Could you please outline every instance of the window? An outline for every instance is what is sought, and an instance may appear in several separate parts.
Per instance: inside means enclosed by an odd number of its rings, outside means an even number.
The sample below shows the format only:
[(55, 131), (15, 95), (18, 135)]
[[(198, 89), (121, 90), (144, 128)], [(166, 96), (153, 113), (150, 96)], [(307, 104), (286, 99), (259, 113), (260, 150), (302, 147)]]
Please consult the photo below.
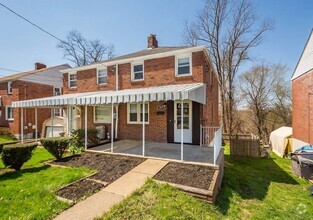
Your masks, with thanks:
[(106, 84), (107, 82), (107, 69), (98, 69), (97, 72), (97, 84)]
[(61, 88), (59, 87), (55, 87), (53, 91), (53, 95), (56, 96), (61, 95)]
[(132, 64), (132, 81), (144, 80), (144, 67), (143, 63), (139, 63), (135, 64)]
[(112, 117), (112, 107), (110, 106), (95, 106), (94, 109), (94, 123), (111, 123)]
[(176, 76), (192, 75), (191, 66), (191, 56), (185, 56), (183, 57), (177, 57), (176, 60)]
[[(143, 119), (143, 104), (141, 103), (128, 103), (127, 108), (127, 115), (128, 113), (127, 121), (128, 119), (128, 124), (138, 124), (142, 123)], [(145, 122), (147, 125), (149, 122), (149, 105), (147, 102), (145, 105), (145, 110), (144, 114)]]
[(8, 94), (12, 94), (12, 82), (8, 82), (7, 87), (8, 85), (7, 91), (8, 89)]
[(76, 88), (77, 86), (77, 74), (75, 73), (71, 73), (73, 74), (69, 74), (69, 81), (68, 79), (69, 83), (69, 88)]
[(62, 108), (54, 108), (54, 116), (61, 117), (62, 117), (63, 113), (62, 115), (63, 112)]
[(5, 119), (8, 120), (14, 120), (13, 109), (11, 106), (6, 106)]

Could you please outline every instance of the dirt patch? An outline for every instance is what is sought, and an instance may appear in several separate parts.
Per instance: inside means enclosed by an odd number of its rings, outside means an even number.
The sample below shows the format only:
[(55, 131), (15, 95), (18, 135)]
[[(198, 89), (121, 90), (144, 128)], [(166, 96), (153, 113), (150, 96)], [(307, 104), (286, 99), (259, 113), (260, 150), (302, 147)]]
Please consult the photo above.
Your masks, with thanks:
[(208, 190), (215, 170), (207, 166), (196, 165), (190, 164), (185, 164), (181, 163), (169, 162), (154, 178), (158, 180), (172, 183), (179, 184), (192, 187)]
[(110, 183), (114, 181), (128, 172), (134, 168), (145, 160), (144, 158), (131, 157), (118, 155), (104, 154), (87, 152), (82, 154), (71, 157), (63, 158), (57, 161), (52, 162), (52, 164), (74, 167), (85, 167), (99, 171), (98, 173), (88, 178), (99, 180), (105, 182)]
[(82, 198), (87, 197), (93, 194), (98, 191), (106, 185), (90, 180), (84, 179), (83, 179), (58, 190), (57, 193), (58, 196), (71, 200), (76, 201)]

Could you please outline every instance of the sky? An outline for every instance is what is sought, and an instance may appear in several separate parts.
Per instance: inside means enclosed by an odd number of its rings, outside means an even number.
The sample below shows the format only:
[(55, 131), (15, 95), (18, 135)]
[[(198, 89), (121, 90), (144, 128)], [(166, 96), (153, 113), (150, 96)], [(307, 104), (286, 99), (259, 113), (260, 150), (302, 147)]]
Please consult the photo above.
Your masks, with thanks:
[[(86, 39), (98, 39), (107, 44), (114, 44), (117, 56), (144, 49), (147, 45), (147, 36), (152, 33), (156, 34), (160, 46), (168, 46), (183, 45), (182, 35), (185, 21), (194, 21), (197, 14), (204, 6), (204, 0), (107, 0), (103, 1), (97, 0), (19, 0), (0, 0), (3, 4), (60, 38), (64, 40), (70, 30), (79, 30)], [(263, 43), (258, 47), (252, 50), (252, 56), (256, 59), (252, 62), (245, 63), (243, 69), (247, 68), (261, 60), (267, 62), (287, 64), (289, 70), (285, 78), (290, 79), (313, 26), (313, 0), (252, 0), (259, 16), (272, 19), (275, 23), (275, 28), (265, 34)], [(46, 34), (0, 6), (0, 68), (24, 71), (33, 70), (35, 62), (42, 62), (49, 66), (57, 65), (65, 63), (73, 64), (63, 58), (62, 50), (56, 48), (57, 40)], [(0, 69), (0, 77), (6, 75), (14, 73)]]

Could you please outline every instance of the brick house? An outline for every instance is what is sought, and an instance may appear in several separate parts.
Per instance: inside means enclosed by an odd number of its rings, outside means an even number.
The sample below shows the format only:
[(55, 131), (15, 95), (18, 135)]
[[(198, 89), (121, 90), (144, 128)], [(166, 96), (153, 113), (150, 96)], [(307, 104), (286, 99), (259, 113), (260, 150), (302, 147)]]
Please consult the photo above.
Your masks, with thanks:
[(292, 79), (292, 120), (293, 136), (293, 140), (294, 150), (304, 145), (313, 144), (313, 30), (312, 30), (299, 60), (293, 74)]
[[(219, 96), (217, 79), (206, 46), (159, 47), (158, 42), (155, 35), (149, 35), (148, 40), (148, 45), (147, 49), (113, 58), (105, 61), (84, 66), (62, 70), (63, 76), (63, 95), (49, 98), (15, 102), (13, 107), (22, 108), (36, 108), (40, 107), (53, 108), (63, 107), (65, 130), (69, 135), (72, 130), (83, 128), (98, 128), (101, 132), (101, 138), (106, 139), (110, 138), (112, 149), (114, 140), (142, 140), (143, 147), (146, 141), (161, 143), (178, 143), (185, 144), (202, 145), (213, 141), (213, 135), (205, 129), (209, 126), (219, 128), (218, 116)], [(220, 154), (218, 149), (216, 157)], [(87, 140), (85, 143), (87, 148)]]
[[(0, 95), (1, 99), (0, 116), (0, 126), (9, 128), (12, 134), (14, 134), (19, 140), (21, 137), (21, 109), (16, 108), (12, 108), (12, 102), (45, 97), (61, 94), (63, 84), (62, 81), (62, 75), (59, 71), (71, 67), (67, 64), (60, 65), (47, 68), (45, 64), (39, 63), (35, 63), (35, 69), (31, 71), (19, 73), (0, 78)], [(35, 130), (35, 113), (34, 109), (23, 109), (24, 133), (25, 138), (33, 138)], [(38, 128), (41, 132), (43, 122), (51, 116), (51, 112), (46, 109), (38, 109)], [(55, 114), (61, 114), (61, 112), (56, 111)]]

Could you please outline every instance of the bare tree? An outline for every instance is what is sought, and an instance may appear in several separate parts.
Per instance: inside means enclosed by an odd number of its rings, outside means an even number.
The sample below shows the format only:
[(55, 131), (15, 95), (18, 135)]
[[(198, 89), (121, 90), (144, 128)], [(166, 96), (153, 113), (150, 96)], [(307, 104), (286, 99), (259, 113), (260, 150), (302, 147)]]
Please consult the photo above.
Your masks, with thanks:
[(235, 81), (239, 68), (243, 62), (251, 58), (249, 53), (252, 48), (256, 47), (261, 43), (264, 33), (272, 28), (272, 23), (268, 20), (261, 20), (256, 14), (254, 6), (247, 0), (206, 0), (205, 6), (198, 16), (195, 22), (185, 26), (184, 36), (185, 42), (190, 45), (196, 45), (198, 42), (206, 44), (216, 71), (217, 73), (220, 90), (220, 95), (222, 119), (222, 123), (224, 128), (224, 132), (229, 133), (233, 133), (236, 127), (235, 118), (236, 101), (234, 93)]
[(273, 117), (272, 111), (275, 107), (280, 101), (281, 96), (277, 97), (277, 87), (281, 86), (284, 75), (286, 72), (286, 67), (280, 64), (272, 65), (271, 66), (262, 64), (252, 67), (252, 69), (240, 75), (240, 85), (242, 96), (246, 102), (248, 109), (252, 114), (252, 118), (250, 118), (256, 128), (259, 138), (265, 142), (268, 142), (268, 137), (270, 132), (275, 129), (275, 124), (281, 119), (277, 117)]
[(104, 58), (111, 59), (114, 55), (114, 46), (110, 44), (108, 45), (103, 44), (100, 40), (96, 39), (97, 40), (88, 40), (84, 38), (80, 32), (74, 30), (70, 31), (65, 41), (60, 42), (56, 47), (62, 49), (64, 53), (64, 57), (74, 63), (78, 66), (86, 65), (103, 60)]

